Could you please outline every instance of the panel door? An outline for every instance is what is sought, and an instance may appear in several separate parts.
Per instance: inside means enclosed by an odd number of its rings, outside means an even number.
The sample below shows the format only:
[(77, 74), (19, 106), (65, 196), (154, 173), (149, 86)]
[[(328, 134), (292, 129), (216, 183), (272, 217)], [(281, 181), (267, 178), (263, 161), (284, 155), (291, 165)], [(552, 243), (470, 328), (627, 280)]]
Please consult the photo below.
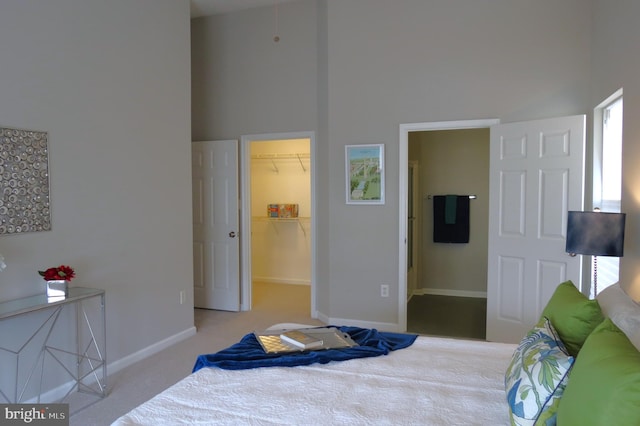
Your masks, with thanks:
[(517, 343), (537, 321), (542, 311), (558, 284), (568, 279), (578, 284), (581, 278), (581, 257), (570, 257), (565, 251), (567, 211), (583, 209), (584, 187), (585, 115), (524, 122), (496, 125), (491, 128), (490, 145), (490, 199), (487, 320), (487, 340)]
[(194, 298), (195, 307), (231, 311), (240, 311), (240, 272), (238, 188), (238, 144), (236, 140), (227, 141), (205, 141), (192, 143), (193, 212)]

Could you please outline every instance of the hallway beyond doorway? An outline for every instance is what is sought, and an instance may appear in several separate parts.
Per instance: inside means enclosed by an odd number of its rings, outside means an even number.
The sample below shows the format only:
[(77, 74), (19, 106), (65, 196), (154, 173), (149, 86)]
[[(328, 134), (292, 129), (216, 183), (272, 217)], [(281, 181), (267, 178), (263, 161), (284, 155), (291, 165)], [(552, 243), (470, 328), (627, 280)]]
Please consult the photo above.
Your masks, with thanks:
[(407, 332), (430, 335), (464, 338), (486, 340), (486, 320), (487, 300), (483, 298), (457, 297), (437, 295), (413, 295), (407, 306)]

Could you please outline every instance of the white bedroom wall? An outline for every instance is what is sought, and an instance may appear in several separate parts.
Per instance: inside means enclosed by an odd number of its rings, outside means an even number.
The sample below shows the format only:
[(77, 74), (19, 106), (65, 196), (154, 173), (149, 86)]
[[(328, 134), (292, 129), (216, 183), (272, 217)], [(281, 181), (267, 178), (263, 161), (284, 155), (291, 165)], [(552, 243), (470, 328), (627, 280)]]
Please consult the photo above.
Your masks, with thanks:
[(328, 77), (328, 24), (327, 20), (328, 0), (317, 0), (317, 14), (316, 18), (317, 26), (317, 93), (317, 125), (315, 149), (315, 163), (317, 170), (323, 172), (316, 174), (315, 183), (315, 189), (316, 201), (315, 205), (316, 217), (316, 231), (314, 236), (316, 248), (316, 266), (315, 270), (316, 278), (315, 294), (317, 311), (329, 313), (330, 300), (330, 277), (329, 264), (330, 242), (329, 233), (331, 218), (331, 210), (328, 202), (329, 182), (325, 174), (329, 166), (328, 119), (328, 98), (329, 94)]
[(317, 126), (317, 106), (316, 5), (314, 0), (304, 0), (284, 3), (278, 6), (278, 23), (280, 42), (274, 43), (275, 23), (274, 7), (256, 8), (229, 14), (192, 19), (193, 96), (193, 112), (192, 116), (193, 140), (211, 140), (236, 139), (249, 134), (315, 130)]
[(274, 23), (274, 7), (266, 7), (192, 20), (192, 85), (193, 109), (192, 120), (193, 140), (240, 139), (242, 135), (316, 131), (316, 165), (323, 175), (317, 176), (316, 185), (317, 232), (315, 237), (317, 246), (317, 265), (316, 304), (319, 310), (328, 313), (328, 287), (329, 271), (327, 265), (329, 246), (328, 228), (331, 214), (326, 203), (328, 188), (327, 170), (328, 150), (326, 145), (327, 131), (327, 59), (326, 19), (326, 0), (302, 0), (278, 5), (280, 42), (273, 43)]
[[(508, 0), (477, 1), (467, 0), (404, 0), (391, 2), (383, 0), (336, 1), (328, 2), (329, 169), (318, 173), (329, 178), (329, 206), (331, 213), (329, 266), (331, 317), (395, 324), (398, 316), (398, 196), (393, 192), (398, 186), (398, 129), (400, 123), (496, 118), (504, 122), (586, 113), (590, 72), (590, 3), (582, 0), (530, 0), (515, 2)], [(344, 144), (385, 143), (387, 200), (385, 206), (353, 206), (344, 204)], [(380, 298), (380, 284), (391, 284), (391, 298)]]
[[(400, 123), (496, 118), (505, 122), (586, 113), (589, 95), (591, 3), (583, 0), (527, 0), (523, 1), (423, 0), (305, 0), (282, 4), (280, 9), (281, 42), (272, 43), (273, 11), (271, 7), (193, 20), (193, 139), (226, 139), (254, 133), (318, 130), (318, 167), (318, 285), (318, 308), (323, 317), (339, 321), (392, 327), (397, 323), (398, 307), (398, 187), (398, 131)], [(382, 206), (345, 205), (344, 144), (385, 143), (387, 203)], [(390, 298), (380, 298), (380, 284), (391, 285)]]
[(640, 123), (637, 119), (640, 115), (640, 58), (637, 54), (637, 47), (640, 42), (640, 29), (637, 24), (637, 18), (640, 14), (640, 3), (632, 0), (613, 1), (595, 0), (593, 11), (593, 34), (592, 38), (593, 58), (593, 82), (590, 100), (591, 109), (622, 87), (624, 92), (622, 183), (622, 211), (627, 214), (625, 234), (625, 249), (624, 256), (621, 260), (620, 284), (636, 301), (640, 301), (640, 241), (639, 237), (640, 227), (637, 219), (640, 215), (640, 170), (637, 165), (640, 158)]
[[(44, 283), (36, 270), (65, 263), (76, 268), (77, 278), (70, 284), (106, 289), (107, 355), (111, 364), (156, 343), (193, 332), (190, 141), (189, 0), (2, 0), (0, 8), (0, 125), (49, 132), (52, 231), (15, 235), (0, 235), (0, 253), (5, 256), (8, 268), (0, 274), (0, 301), (44, 292)], [(180, 305), (179, 291), (186, 291), (187, 302)]]

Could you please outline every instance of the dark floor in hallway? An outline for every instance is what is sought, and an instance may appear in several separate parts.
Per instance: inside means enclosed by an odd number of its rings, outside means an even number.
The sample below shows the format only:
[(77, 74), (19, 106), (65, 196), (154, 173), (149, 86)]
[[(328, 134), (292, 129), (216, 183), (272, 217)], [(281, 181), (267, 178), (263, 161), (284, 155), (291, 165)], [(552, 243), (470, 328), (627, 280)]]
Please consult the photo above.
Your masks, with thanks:
[(477, 339), (486, 340), (486, 298), (457, 297), (436, 295), (420, 295), (411, 297), (407, 307), (407, 332), (431, 335)]

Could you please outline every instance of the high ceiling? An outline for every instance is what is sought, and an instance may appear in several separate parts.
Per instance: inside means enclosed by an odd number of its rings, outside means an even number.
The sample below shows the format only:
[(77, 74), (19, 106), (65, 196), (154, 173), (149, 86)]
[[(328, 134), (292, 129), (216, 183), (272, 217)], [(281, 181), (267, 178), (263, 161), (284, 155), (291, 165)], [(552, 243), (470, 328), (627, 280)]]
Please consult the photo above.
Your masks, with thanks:
[(227, 13), (257, 7), (271, 6), (293, 0), (190, 0), (191, 6), (191, 18)]

